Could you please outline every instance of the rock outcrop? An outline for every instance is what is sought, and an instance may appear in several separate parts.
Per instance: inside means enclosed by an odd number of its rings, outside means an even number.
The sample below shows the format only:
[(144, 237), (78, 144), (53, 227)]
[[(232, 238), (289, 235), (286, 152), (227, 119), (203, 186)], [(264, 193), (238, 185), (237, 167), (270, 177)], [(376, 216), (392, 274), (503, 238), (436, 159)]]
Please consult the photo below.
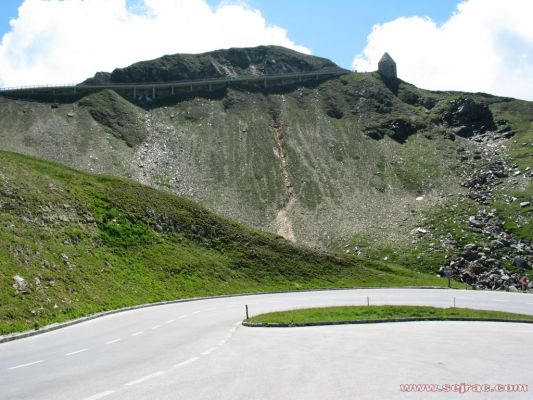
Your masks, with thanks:
[(463, 137), (470, 137), (483, 134), (488, 131), (493, 131), (497, 129), (491, 112), (488, 106), (467, 97), (461, 97), (450, 102), (449, 107), (441, 116), (443, 123), (449, 127), (455, 128), (454, 134)]

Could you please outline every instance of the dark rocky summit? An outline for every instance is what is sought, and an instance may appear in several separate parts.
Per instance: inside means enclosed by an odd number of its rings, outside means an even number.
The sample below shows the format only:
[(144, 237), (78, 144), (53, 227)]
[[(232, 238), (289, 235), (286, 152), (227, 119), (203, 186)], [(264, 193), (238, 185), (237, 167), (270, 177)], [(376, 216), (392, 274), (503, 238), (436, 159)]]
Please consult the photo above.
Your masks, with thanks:
[(84, 84), (122, 83), (141, 82), (164, 82), (199, 79), (266, 75), (292, 73), (302, 73), (318, 71), (325, 69), (341, 69), (336, 64), (327, 59), (303, 54), (293, 50), (277, 46), (260, 46), (251, 48), (232, 48), (197, 54), (180, 54), (168, 55), (152, 60), (139, 62), (124, 68), (117, 68), (111, 73), (99, 72), (92, 78), (86, 80)]

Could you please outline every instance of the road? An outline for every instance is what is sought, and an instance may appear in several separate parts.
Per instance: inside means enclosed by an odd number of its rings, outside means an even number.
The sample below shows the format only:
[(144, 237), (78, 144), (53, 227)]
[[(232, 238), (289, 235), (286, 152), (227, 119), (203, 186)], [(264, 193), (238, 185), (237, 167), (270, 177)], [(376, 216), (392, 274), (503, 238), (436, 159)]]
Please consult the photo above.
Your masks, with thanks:
[(93, 91), (97, 91), (105, 89), (119, 90), (130, 89), (154, 89), (190, 88), (202, 86), (207, 86), (211, 91), (211, 85), (224, 85), (232, 84), (260, 82), (266, 87), (268, 82), (276, 81), (291, 80), (298, 81), (343, 75), (352, 72), (341, 68), (334, 68), (330, 67), (321, 69), (316, 71), (274, 74), (240, 76), (230, 77), (206, 78), (190, 80), (155, 82), (138, 82), (116, 83), (111, 82), (99, 84), (81, 84), (47, 85), (29, 86), (0, 88), (0, 93), (28, 93), (56, 91), (71, 91), (76, 92)]
[[(37, 336), (0, 344), (0, 399), (106, 400), (165, 399), (401, 399), (532, 399), (533, 393), (533, 324), (478, 322), (415, 322), (299, 328), (248, 328), (240, 325), (247, 303), (252, 314), (293, 308), (334, 305), (364, 305), (368, 295), (372, 304), (407, 304), (451, 306), (455, 297), (458, 306), (533, 314), (533, 296), (528, 294), (430, 289), (363, 289), (260, 295), (204, 300), (153, 307), (115, 314)], [(400, 384), (527, 384), (529, 391), (520, 393), (406, 393), (401, 391)]]

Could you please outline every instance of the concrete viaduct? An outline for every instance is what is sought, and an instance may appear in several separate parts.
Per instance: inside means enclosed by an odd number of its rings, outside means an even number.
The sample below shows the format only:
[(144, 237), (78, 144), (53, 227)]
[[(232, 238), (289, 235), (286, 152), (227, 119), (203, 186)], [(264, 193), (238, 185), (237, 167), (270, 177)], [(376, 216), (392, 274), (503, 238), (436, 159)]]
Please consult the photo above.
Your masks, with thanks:
[(190, 93), (198, 91), (212, 91), (235, 85), (255, 85), (266, 89), (271, 86), (280, 86), (329, 78), (349, 73), (350, 71), (339, 68), (325, 68), (317, 71), (302, 73), (292, 73), (234, 77), (212, 78), (180, 81), (147, 83), (143, 82), (131, 83), (80, 84), (32, 86), (0, 88), (0, 95), (19, 97), (23, 97), (42, 94), (63, 95), (83, 95), (106, 89), (112, 89), (126, 96), (130, 96), (136, 99), (144, 98), (153, 99), (185, 93)]

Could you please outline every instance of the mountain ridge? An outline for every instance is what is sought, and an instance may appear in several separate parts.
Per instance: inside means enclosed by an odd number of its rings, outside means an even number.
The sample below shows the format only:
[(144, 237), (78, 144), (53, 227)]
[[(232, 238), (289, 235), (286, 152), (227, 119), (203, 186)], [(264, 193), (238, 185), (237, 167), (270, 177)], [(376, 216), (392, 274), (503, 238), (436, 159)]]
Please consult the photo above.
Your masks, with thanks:
[(105, 72), (97, 72), (95, 76), (84, 81), (83, 84), (130, 83), (149, 83), (204, 79), (225, 78), (236, 78), (242, 76), (256, 76), (314, 72), (326, 69), (335, 69), (342, 70), (339, 66), (327, 59), (308, 55), (278, 46), (259, 46), (252, 48), (234, 48), (218, 50), (199, 54), (182, 54), (166, 55), (152, 60), (137, 62), (127, 67), (114, 69), (111, 73)]
[(504, 223), (522, 240), (530, 243), (531, 210), (515, 206), (532, 200), (531, 181), (523, 171), (531, 165), (531, 146), (533, 134), (533, 103), (479, 93), (423, 90), (399, 79), (393, 89), (376, 73), (348, 73), (331, 79), (290, 84), (273, 88), (239, 86), (158, 99), (147, 108), (124, 95), (108, 89), (76, 100), (59, 102), (33, 102), (0, 98), (0, 130), (1, 148), (61, 162), (84, 170), (132, 178), (142, 183), (196, 200), (212, 210), (256, 228), (282, 234), (302, 244), (378, 258), (385, 258), (435, 271), (455, 255), (443, 232), (433, 236), (439, 226), (426, 226), (434, 214), (451, 207), (463, 218), (453, 232), (454, 241), (463, 245), (469, 229), (468, 217), (479, 211), (480, 203), (469, 197), (469, 189), (462, 185), (486, 166), (490, 155), (496, 151), (509, 160), (506, 174), (520, 173), (518, 177), (504, 176), (492, 196), (480, 194), (505, 217)]

